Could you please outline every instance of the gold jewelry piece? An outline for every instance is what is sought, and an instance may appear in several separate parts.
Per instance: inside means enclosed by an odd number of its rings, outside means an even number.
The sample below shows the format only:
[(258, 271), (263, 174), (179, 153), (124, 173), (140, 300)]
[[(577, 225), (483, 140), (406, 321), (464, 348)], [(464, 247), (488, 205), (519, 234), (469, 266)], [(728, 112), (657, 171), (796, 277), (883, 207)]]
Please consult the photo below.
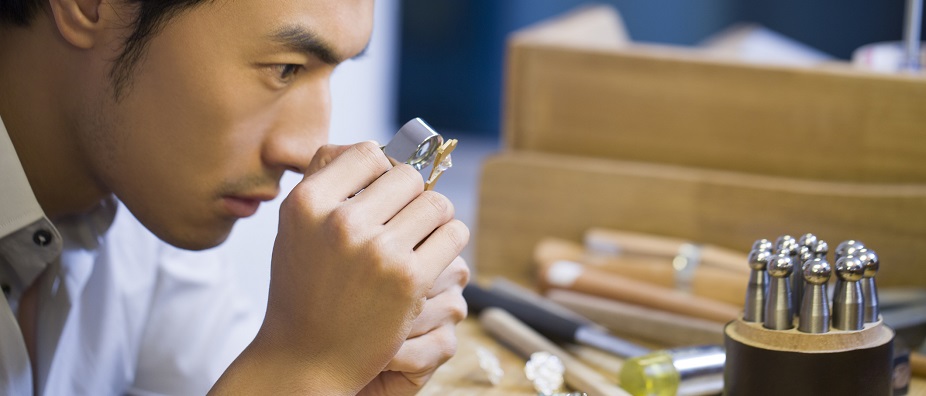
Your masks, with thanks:
[(430, 174), (425, 184), (424, 191), (432, 190), (437, 181), (444, 171), (452, 167), (451, 152), (457, 147), (458, 140), (454, 139), (450, 139), (438, 147), (433, 166)]

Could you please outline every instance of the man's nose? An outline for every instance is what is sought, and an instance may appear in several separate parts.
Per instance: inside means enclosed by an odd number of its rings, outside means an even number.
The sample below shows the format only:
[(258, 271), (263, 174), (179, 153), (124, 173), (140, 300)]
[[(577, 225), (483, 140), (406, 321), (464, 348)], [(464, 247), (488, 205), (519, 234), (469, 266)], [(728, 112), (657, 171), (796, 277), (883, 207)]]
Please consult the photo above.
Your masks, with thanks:
[(280, 110), (269, 134), (264, 144), (262, 154), (264, 162), (272, 167), (304, 173), (317, 149), (327, 143), (330, 118), (331, 104), (329, 82), (325, 80), (301, 87), (299, 92), (295, 92)]

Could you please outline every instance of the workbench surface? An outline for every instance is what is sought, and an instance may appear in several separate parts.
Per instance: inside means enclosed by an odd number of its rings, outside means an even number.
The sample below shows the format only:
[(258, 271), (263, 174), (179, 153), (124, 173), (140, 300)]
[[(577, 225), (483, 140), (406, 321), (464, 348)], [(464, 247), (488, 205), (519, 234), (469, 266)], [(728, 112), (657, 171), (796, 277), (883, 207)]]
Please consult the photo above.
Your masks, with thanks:
[[(500, 396), (537, 396), (530, 383), (523, 374), (525, 360), (497, 342), (482, 330), (476, 318), (470, 316), (457, 327), (458, 343), (457, 355), (442, 366), (427, 385), (419, 394), (423, 396), (469, 396), (473, 395)], [(500, 384), (493, 387), (479, 366), (476, 354), (477, 346), (482, 346), (493, 352), (499, 359), (505, 374)], [(914, 377), (910, 389), (909, 396), (926, 396), (926, 378)], [(612, 373), (611, 378), (616, 378)]]

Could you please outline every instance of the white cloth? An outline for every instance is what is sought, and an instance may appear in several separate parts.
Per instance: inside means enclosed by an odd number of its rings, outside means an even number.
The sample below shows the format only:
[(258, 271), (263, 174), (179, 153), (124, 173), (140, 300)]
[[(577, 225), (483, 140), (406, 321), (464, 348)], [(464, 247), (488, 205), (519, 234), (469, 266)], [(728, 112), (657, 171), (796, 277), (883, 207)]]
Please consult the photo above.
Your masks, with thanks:
[[(152, 235), (126, 209), (113, 201), (104, 202), (91, 213), (51, 223), (45, 217), (32, 194), (14, 149), (0, 119), (0, 283), (5, 287), (0, 305), (0, 395), (109, 395), (128, 394), (204, 395), (229, 364), (252, 339), (260, 323), (263, 307), (255, 306), (236, 290), (237, 282), (231, 267), (225, 266), (214, 252), (191, 252), (173, 248)], [(22, 291), (35, 281), (38, 290), (35, 362), (30, 361), (15, 314)]]

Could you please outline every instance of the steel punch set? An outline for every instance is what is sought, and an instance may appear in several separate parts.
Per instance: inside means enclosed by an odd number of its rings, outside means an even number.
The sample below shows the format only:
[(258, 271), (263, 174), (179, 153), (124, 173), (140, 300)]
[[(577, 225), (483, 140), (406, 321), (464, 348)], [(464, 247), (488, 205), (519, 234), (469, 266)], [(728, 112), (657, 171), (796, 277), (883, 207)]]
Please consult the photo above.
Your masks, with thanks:
[(725, 395), (891, 395), (892, 387), (894, 331), (882, 323), (879, 315), (876, 277), (880, 263), (876, 252), (859, 241), (849, 240), (839, 243), (833, 252), (833, 263), (828, 260), (829, 244), (813, 234), (806, 234), (798, 238), (783, 234), (774, 243), (763, 238), (755, 242), (748, 257), (751, 270), (742, 317), (729, 323), (724, 330), (727, 359), (724, 376)]

